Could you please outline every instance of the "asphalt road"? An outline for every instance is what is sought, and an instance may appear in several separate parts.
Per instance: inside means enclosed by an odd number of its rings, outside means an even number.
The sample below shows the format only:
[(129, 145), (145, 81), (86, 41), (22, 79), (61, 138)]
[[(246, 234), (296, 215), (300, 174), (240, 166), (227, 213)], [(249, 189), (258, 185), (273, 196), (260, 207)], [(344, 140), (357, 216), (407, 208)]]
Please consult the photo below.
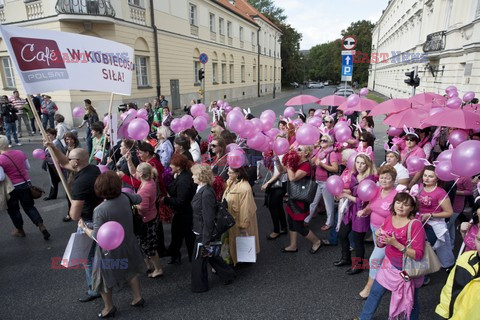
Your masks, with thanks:
[[(264, 239), (272, 230), (270, 214), (263, 204), (263, 195), (257, 184), (254, 189), (256, 196), (261, 251), (255, 264), (238, 265), (237, 270), (237, 280), (231, 285), (225, 287), (215, 275), (210, 277), (210, 292), (194, 295), (190, 290), (190, 266), (187, 259), (179, 265), (167, 265), (168, 258), (162, 258), (165, 276), (159, 279), (149, 279), (145, 276), (141, 277), (142, 293), (147, 302), (144, 309), (135, 309), (128, 306), (131, 296), (129, 288), (114, 293), (114, 302), (118, 309), (117, 318), (128, 319), (283, 319), (350, 319), (360, 313), (364, 303), (355, 299), (356, 294), (363, 288), (368, 276), (366, 272), (353, 276), (345, 275), (346, 267), (336, 268), (332, 263), (340, 257), (340, 247), (324, 247), (315, 255), (309, 254), (310, 242), (299, 237), (299, 252), (294, 254), (281, 253), (280, 249), (289, 243), (286, 235), (274, 241)], [(13, 226), (6, 212), (0, 212), (0, 319), (92, 319), (104, 307), (100, 300), (82, 304), (76, 301), (86, 292), (84, 270), (52, 270), (52, 258), (62, 256), (70, 234), (76, 230), (75, 222), (63, 223), (62, 219), (67, 211), (67, 204), (62, 190), (58, 199), (50, 201), (37, 200), (36, 204), (52, 236), (50, 241), (44, 241), (38, 230), (24, 214), (26, 238), (10, 237)], [(421, 319), (431, 319), (446, 277), (445, 272), (441, 271), (432, 276), (432, 283), (420, 290)], [(40, 169), (41, 162), (31, 157), (32, 150), (40, 146), (39, 142), (28, 142), (20, 148), (28, 154), (32, 167), (32, 181), (48, 190), (49, 183), (47, 174)], [(256, 116), (266, 109), (272, 109), (278, 113), (283, 112), (284, 104), (292, 95), (300, 94), (300, 89), (281, 95), (278, 100), (258, 99), (259, 105), (251, 109)], [(374, 319), (388, 319), (389, 294), (386, 294)], [(312, 220), (312, 229), (322, 238), (327, 238), (327, 232), (319, 231), (326, 217), (322, 215)], [(333, 93), (333, 88), (304, 90), (304, 93), (320, 97)], [(378, 140), (382, 139), (385, 130), (380, 126), (377, 133)], [(376, 148), (377, 160), (384, 156), (380, 148)], [(367, 255), (372, 251), (373, 244), (367, 242)], [(244, 102), (250, 106), (255, 106), (255, 100)], [(169, 226), (166, 227), (167, 243), (169, 243)], [(183, 258), (188, 255), (183, 247)]]

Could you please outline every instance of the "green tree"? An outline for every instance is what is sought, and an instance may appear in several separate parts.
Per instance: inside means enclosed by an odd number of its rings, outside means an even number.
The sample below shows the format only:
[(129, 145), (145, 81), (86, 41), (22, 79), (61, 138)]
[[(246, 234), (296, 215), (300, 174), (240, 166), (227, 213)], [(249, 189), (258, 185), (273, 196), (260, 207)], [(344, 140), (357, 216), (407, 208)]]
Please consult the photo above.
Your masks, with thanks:
[(249, 3), (256, 8), (259, 12), (263, 14), (273, 22), (278, 25), (279, 21), (280, 22), (284, 23), (287, 17), (284, 13), (284, 9), (282, 8), (277, 7), (272, 0), (248, 0)]

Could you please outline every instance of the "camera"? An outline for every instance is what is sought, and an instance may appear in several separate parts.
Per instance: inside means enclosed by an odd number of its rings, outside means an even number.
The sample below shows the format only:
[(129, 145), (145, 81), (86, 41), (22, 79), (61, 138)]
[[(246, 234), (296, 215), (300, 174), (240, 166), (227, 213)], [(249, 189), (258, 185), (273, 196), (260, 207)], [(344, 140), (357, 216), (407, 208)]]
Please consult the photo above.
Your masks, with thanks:
[(409, 282), (410, 280), (410, 278), (407, 272), (405, 271), (401, 271), (400, 274), (402, 278), (403, 278), (405, 282)]
[(126, 112), (128, 108), (128, 106), (125, 102), (125, 104), (122, 104), (118, 106), (118, 111), (121, 112)]

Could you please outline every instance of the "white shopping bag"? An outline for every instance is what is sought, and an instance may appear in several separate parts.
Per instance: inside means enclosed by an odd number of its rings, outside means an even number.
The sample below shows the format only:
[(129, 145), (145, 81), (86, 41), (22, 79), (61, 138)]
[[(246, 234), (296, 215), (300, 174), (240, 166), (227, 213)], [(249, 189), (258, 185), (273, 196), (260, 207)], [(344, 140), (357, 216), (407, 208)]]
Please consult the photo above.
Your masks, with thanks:
[(245, 236), (243, 237), (237, 237), (236, 240), (237, 262), (246, 262), (255, 263), (256, 261), (256, 249), (255, 236)]
[(61, 265), (67, 268), (72, 267), (85, 262), (88, 257), (89, 252), (91, 248), (93, 240), (84, 233), (72, 233), (64, 253), (61, 263)]

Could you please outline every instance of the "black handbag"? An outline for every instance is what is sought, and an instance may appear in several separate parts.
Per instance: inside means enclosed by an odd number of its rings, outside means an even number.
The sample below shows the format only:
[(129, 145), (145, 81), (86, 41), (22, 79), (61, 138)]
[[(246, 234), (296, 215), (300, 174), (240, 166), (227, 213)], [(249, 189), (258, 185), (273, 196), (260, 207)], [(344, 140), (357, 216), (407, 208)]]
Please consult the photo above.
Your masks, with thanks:
[(228, 205), (224, 199), (224, 203), (217, 201), (216, 206), (216, 215), (214, 219), (214, 226), (212, 234), (212, 241), (220, 238), (222, 234), (228, 230), (235, 225), (235, 220), (233, 216), (227, 211)]
[(317, 185), (315, 180), (310, 166), (310, 177), (305, 177), (300, 180), (296, 181), (288, 181), (287, 188), (288, 192), (289, 200), (301, 201), (309, 203), (312, 203), (315, 197), (317, 189)]
[(138, 214), (138, 210), (133, 204), (129, 196), (124, 193), (127, 198), (129, 199), (130, 205), (132, 212), (133, 230), (135, 235), (140, 236), (145, 235), (146, 233), (146, 226), (144, 222), (143, 221), (143, 217)]

